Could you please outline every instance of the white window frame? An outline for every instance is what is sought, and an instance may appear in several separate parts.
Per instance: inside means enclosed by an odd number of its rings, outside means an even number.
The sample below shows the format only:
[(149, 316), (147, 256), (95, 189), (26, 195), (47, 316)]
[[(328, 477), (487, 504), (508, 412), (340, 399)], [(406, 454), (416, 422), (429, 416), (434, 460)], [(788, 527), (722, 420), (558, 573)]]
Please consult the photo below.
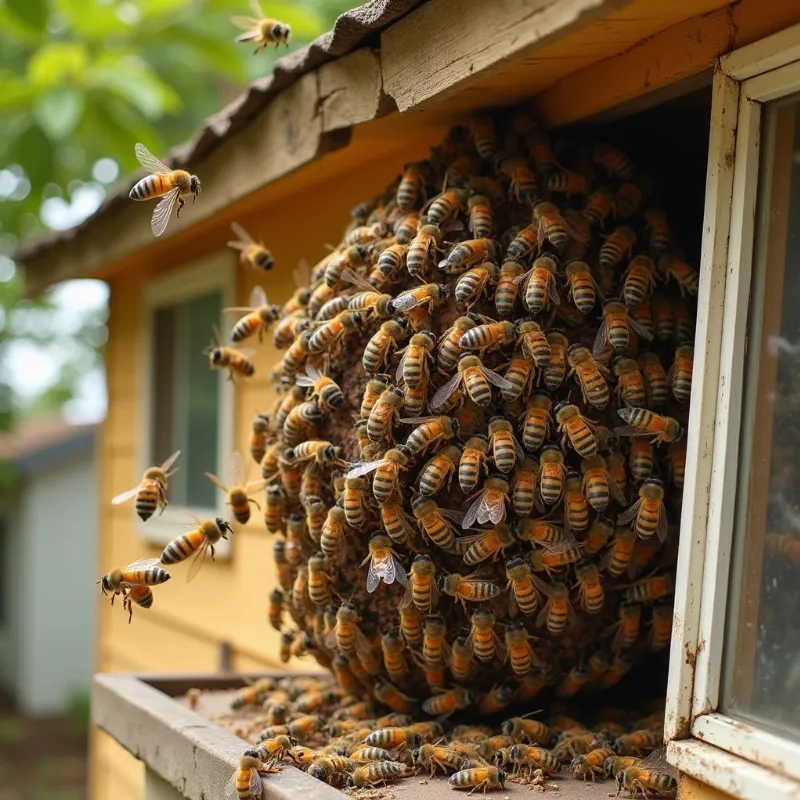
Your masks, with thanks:
[(743, 800), (800, 797), (800, 745), (720, 712), (720, 689), (736, 501), (748, 317), (759, 171), (763, 103), (800, 91), (800, 24), (722, 57), (714, 74), (694, 372), (683, 508), (665, 728), (668, 761), (683, 772)]
[[(194, 297), (217, 290), (222, 292), (222, 308), (235, 305), (235, 263), (227, 252), (220, 252), (185, 267), (151, 279), (148, 283), (144, 294), (142, 336), (141, 343), (145, 376), (142, 395), (139, 440), (142, 444), (138, 456), (137, 481), (148, 466), (154, 391), (153, 380), (153, 313), (158, 308), (188, 300)], [(186, 526), (192, 522), (191, 514), (201, 519), (226, 514), (225, 498), (223, 492), (217, 492), (217, 505), (213, 508), (178, 507), (170, 503), (162, 515), (155, 514), (144, 524), (137, 518), (137, 530), (141, 538), (152, 544), (164, 545), (186, 530)], [(207, 469), (226, 481), (229, 474), (230, 457), (233, 447), (235, 424), (233, 383), (227, 380), (227, 373), (221, 370), (218, 387), (220, 404), (217, 435), (218, 461)], [(215, 547), (215, 556), (224, 560), (230, 557), (230, 540), (221, 540)], [(209, 321), (209, 341), (212, 336), (211, 326), (215, 321)]]

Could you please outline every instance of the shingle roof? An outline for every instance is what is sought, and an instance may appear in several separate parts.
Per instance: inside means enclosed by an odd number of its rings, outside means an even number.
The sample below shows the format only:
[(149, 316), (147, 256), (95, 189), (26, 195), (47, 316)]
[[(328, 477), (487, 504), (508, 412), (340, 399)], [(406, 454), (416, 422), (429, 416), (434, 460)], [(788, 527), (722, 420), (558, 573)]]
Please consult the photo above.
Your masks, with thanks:
[[(174, 167), (181, 167), (206, 157), (224, 140), (244, 128), (267, 107), (273, 97), (322, 64), (337, 59), (369, 43), (375, 35), (396, 21), (425, 0), (372, 0), (342, 14), (336, 21), (332, 30), (322, 35), (306, 46), (290, 53), (276, 61), (272, 74), (250, 84), (247, 89), (218, 113), (208, 118), (197, 132), (186, 142), (174, 148), (165, 161)], [(118, 184), (110, 190), (98, 210), (79, 225), (64, 231), (53, 231), (21, 243), (13, 257), (20, 261), (30, 260), (45, 250), (71, 238), (101, 215), (127, 201), (129, 191), (136, 178), (131, 178)]]

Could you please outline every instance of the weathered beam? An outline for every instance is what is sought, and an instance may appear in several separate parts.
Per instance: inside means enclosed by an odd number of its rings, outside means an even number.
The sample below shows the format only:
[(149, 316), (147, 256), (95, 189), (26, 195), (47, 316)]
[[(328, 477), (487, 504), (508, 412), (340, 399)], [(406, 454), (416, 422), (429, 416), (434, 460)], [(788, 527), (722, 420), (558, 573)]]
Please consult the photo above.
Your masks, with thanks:
[(377, 118), (390, 110), (391, 104), (383, 93), (380, 55), (378, 51), (364, 48), (341, 58), (323, 65), (319, 70), (319, 99), (323, 131), (327, 132), (345, 128)]

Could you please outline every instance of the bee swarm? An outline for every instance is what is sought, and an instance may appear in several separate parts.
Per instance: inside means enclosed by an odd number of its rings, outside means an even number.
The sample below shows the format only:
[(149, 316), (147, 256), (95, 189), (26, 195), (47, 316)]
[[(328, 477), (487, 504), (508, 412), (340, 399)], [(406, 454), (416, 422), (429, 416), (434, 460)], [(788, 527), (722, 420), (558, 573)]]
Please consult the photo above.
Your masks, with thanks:
[(354, 209), (340, 246), (313, 268), (310, 280), (283, 309), (273, 333), (287, 354), (274, 371), (281, 395), (269, 419), (261, 469), (269, 479), (264, 521), (273, 534), (279, 584), (270, 597), (270, 623), (282, 633), (282, 658), (311, 656), (333, 673), (346, 695), (370, 698), (398, 713), (434, 715), (467, 709), (477, 719), (511, 704), (539, 707), (543, 698), (593, 695), (619, 682), (631, 667), (669, 644), (691, 374), (697, 280), (656, 202), (653, 183), (610, 145), (566, 142), (554, 154), (548, 136), (524, 113), (477, 117), (468, 128), (456, 128), (426, 161), (408, 165), (383, 195)]

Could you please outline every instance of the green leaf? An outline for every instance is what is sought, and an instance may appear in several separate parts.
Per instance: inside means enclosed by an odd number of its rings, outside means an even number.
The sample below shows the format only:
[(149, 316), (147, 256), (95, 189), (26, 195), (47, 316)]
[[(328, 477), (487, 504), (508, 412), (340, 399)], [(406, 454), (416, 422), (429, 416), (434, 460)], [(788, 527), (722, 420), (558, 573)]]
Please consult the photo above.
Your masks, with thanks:
[(47, 0), (5, 0), (5, 5), (13, 15), (23, 22), (28, 27), (36, 31), (44, 31), (48, 16)]
[(27, 81), (7, 73), (0, 73), (0, 110), (7, 112), (14, 110), (25, 109), (30, 107), (38, 94), (38, 90)]
[(177, 111), (182, 105), (181, 98), (170, 86), (163, 82), (154, 70), (144, 61), (135, 56), (119, 60), (116, 64), (93, 69), (89, 77), (89, 82), (94, 89), (101, 89), (122, 98), (136, 108), (141, 114), (150, 119), (157, 119), (165, 113)]
[(51, 143), (37, 124), (31, 124), (12, 144), (9, 149), (9, 154), (13, 162), (22, 165), (26, 172), (33, 188), (32, 194), (53, 178), (55, 163), (54, 151)]
[(87, 49), (83, 44), (75, 42), (52, 42), (41, 47), (31, 58), (28, 63), (28, 76), (34, 85), (47, 87), (66, 84), (72, 80), (81, 81), (86, 73), (89, 63), (89, 54)]
[(104, 3), (94, 2), (88, 3), (84, 0), (56, 0), (55, 8), (63, 17), (71, 31), (80, 39), (88, 41), (98, 41), (130, 30), (129, 26), (116, 14), (116, 3)]
[(54, 141), (60, 141), (73, 133), (84, 109), (84, 96), (75, 89), (63, 88), (54, 90), (40, 97), (34, 106), (34, 116), (42, 129), (49, 138)]

